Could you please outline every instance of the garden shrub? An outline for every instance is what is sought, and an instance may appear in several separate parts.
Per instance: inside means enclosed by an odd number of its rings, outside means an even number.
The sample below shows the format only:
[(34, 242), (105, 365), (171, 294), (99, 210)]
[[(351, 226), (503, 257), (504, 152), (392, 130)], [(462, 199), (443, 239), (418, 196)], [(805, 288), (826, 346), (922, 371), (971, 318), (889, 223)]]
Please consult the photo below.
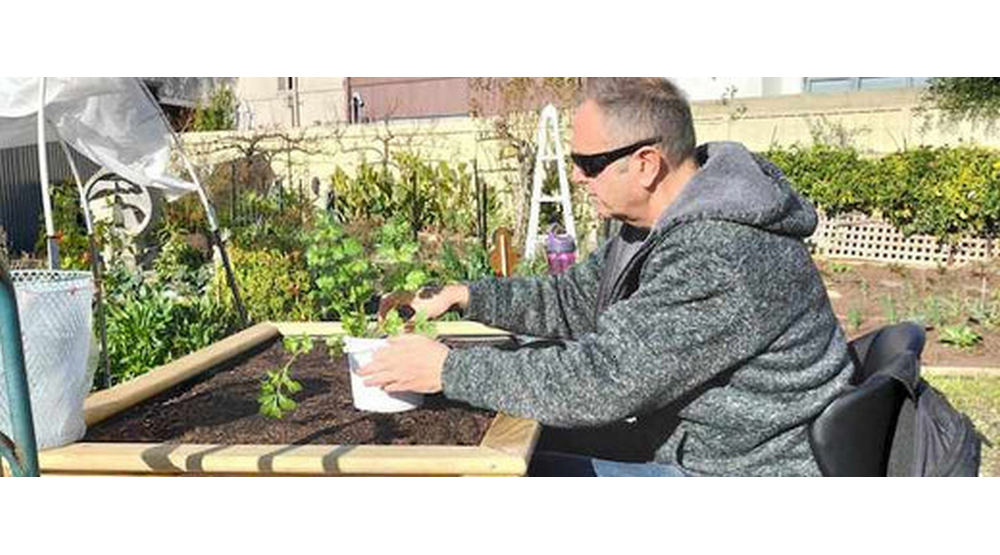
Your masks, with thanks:
[(875, 159), (864, 158), (855, 148), (819, 144), (809, 147), (773, 148), (763, 154), (783, 170), (793, 186), (829, 215), (855, 211), (880, 216), (906, 234), (929, 234), (946, 243), (955, 243), (961, 236), (996, 237), (1000, 232), (1000, 152), (982, 147), (963, 145), (955, 147), (922, 147), (900, 151)]
[[(299, 252), (283, 253), (273, 249), (247, 250), (231, 244), (227, 250), (241, 299), (250, 322), (271, 321), (291, 321), (314, 320), (317, 316), (310, 299), (311, 281), (303, 257)], [(226, 314), (235, 316), (235, 307), (225, 273), (220, 264), (215, 270), (209, 286), (209, 295), (223, 307)]]
[[(362, 163), (352, 177), (338, 167), (332, 176), (333, 188), (335, 193), (334, 210), (347, 221), (362, 219), (369, 220), (387, 221), (395, 217), (404, 217), (414, 232), (428, 229), (453, 231), (469, 237), (477, 233), (475, 193), (471, 174), (465, 162), (453, 166), (443, 161), (435, 163), (424, 161), (413, 153), (398, 152), (385, 164)], [(487, 205), (496, 204), (492, 192), (488, 191)]]
[(206, 346), (228, 334), (233, 329), (234, 319), (226, 316), (225, 311), (211, 298), (196, 291), (189, 295), (182, 295), (169, 283), (151, 272), (147, 274), (130, 270), (117, 259), (113, 259), (105, 279), (106, 320), (107, 344), (113, 384), (129, 380), (153, 368)]
[[(78, 190), (75, 184), (69, 181), (65, 181), (58, 183), (53, 183), (49, 189), (52, 211), (52, 220), (58, 246), (61, 269), (90, 271), (90, 250), (84, 217), (80, 209), (80, 199)], [(47, 243), (47, 235), (43, 213), (39, 215), (39, 230), (35, 245), (35, 255), (41, 259), (46, 259)]]

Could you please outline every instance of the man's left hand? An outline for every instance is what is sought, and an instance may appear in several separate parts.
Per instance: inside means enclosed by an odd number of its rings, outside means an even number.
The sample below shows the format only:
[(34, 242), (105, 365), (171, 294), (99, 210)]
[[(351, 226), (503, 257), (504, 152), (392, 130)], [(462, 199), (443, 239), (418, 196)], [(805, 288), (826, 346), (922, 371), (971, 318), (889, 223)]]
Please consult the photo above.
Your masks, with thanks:
[(365, 385), (382, 387), (383, 391), (392, 392), (408, 391), (422, 393), (436, 393), (442, 390), (441, 376), (444, 362), (450, 350), (444, 345), (421, 335), (406, 334), (388, 339), (388, 346), (376, 351), (371, 362), (358, 370), (358, 375), (364, 378)]

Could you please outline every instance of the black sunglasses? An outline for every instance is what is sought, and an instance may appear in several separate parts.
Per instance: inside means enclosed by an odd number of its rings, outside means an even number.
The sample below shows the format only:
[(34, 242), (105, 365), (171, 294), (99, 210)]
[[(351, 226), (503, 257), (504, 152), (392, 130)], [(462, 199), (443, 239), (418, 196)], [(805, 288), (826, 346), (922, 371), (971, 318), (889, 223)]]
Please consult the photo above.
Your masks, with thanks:
[(574, 164), (579, 167), (584, 175), (589, 178), (597, 177), (609, 164), (625, 156), (630, 155), (637, 151), (643, 147), (653, 145), (661, 141), (661, 137), (654, 137), (630, 145), (613, 150), (600, 153), (588, 154), (571, 153), (571, 158)]

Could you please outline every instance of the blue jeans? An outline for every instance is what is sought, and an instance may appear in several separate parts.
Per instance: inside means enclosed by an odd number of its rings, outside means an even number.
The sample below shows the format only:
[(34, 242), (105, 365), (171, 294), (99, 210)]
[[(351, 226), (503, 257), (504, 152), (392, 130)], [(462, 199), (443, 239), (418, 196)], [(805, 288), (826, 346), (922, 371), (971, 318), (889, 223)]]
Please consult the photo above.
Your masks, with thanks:
[(541, 477), (679, 477), (689, 476), (681, 468), (674, 465), (650, 462), (625, 462), (594, 458), (585, 456), (543, 451), (534, 454), (528, 467), (528, 476)]

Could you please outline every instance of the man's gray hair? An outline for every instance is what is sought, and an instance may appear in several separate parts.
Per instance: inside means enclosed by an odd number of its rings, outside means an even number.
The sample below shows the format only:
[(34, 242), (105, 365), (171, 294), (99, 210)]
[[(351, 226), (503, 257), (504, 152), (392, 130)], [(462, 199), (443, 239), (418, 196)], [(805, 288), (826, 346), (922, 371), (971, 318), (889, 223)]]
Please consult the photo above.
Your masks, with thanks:
[(672, 165), (677, 165), (695, 154), (696, 141), (690, 106), (682, 91), (667, 79), (661, 78), (586, 78), (581, 101), (594, 100), (603, 111), (608, 121), (609, 131), (613, 136), (622, 141), (623, 145), (657, 136), (661, 137), (660, 147)]

